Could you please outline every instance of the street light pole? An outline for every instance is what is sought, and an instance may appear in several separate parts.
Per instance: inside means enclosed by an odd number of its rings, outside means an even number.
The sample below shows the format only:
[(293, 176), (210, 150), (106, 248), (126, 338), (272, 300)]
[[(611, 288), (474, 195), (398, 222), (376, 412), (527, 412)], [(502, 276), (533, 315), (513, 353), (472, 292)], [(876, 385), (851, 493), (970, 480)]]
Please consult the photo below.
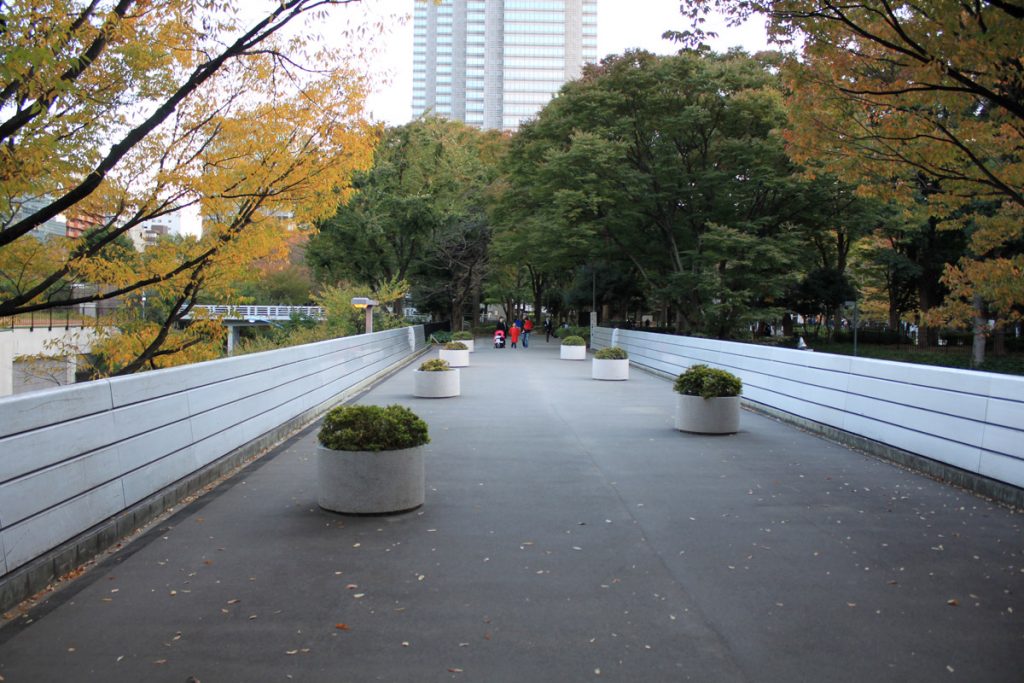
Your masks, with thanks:
[(351, 300), (351, 304), (355, 307), (361, 309), (365, 309), (365, 331), (368, 335), (373, 332), (373, 327), (372, 308), (378, 304), (378, 301), (365, 297), (353, 297)]

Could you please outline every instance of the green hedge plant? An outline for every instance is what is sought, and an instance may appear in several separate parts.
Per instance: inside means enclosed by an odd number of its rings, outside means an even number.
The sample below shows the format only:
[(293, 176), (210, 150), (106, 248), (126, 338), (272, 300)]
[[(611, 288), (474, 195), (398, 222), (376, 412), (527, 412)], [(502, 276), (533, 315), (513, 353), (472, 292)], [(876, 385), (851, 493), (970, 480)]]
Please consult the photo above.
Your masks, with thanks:
[(473, 340), (474, 336), (472, 332), (466, 331), (459, 331), (451, 334), (451, 339), (457, 341)]
[(468, 350), (468, 346), (460, 341), (452, 341), (445, 343), (443, 348), (446, 350)]
[(588, 326), (564, 327), (555, 328), (555, 336), (558, 338), (565, 338), (571, 336), (578, 336), (582, 337), (586, 340), (589, 340), (591, 332), (591, 328)]
[(628, 359), (628, 354), (626, 350), (617, 346), (612, 346), (596, 351), (594, 355), (595, 359), (610, 360), (623, 360)]
[(443, 359), (438, 358), (436, 359), (432, 359), (424, 362), (419, 366), (419, 370), (425, 372), (435, 372), (452, 370), (451, 369), (449, 362)]
[(582, 336), (571, 335), (563, 338), (561, 344), (567, 346), (586, 346), (586, 341)]
[(674, 385), (675, 391), (681, 394), (699, 396), (706, 398), (739, 396), (742, 390), (742, 381), (736, 376), (726, 371), (701, 364), (694, 364), (676, 378)]
[(318, 435), (319, 442), (328, 449), (348, 451), (386, 451), (406, 449), (424, 445), (430, 442), (427, 424), (408, 408), (398, 405), (381, 406), (373, 405), (350, 405), (337, 407), (328, 412)]

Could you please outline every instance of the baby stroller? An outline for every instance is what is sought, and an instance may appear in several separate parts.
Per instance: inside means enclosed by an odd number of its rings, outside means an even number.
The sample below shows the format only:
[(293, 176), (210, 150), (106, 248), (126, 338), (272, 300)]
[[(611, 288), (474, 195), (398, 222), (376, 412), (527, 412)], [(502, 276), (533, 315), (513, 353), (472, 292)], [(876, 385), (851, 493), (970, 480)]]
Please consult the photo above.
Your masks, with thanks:
[(499, 329), (495, 331), (494, 338), (494, 348), (504, 348), (505, 344), (505, 332)]

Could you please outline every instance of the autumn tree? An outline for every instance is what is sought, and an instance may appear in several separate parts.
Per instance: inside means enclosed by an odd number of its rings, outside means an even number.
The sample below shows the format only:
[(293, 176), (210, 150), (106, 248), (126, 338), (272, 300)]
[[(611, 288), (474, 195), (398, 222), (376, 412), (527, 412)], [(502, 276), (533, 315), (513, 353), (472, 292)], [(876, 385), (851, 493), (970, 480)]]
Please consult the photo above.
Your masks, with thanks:
[[(6, 3), (0, 42), (6, 56), (0, 83), (0, 272), (24, 272), (25, 254), (32, 252), (33, 230), (59, 214), (101, 217), (93, 238), (52, 246), (51, 266), (19, 279), (8, 278), (0, 305), (1, 316), (158, 290), (173, 302), (164, 320), (140, 336), (141, 351), (119, 369), (124, 373), (149, 366), (205, 287), (248, 262), (279, 249), (286, 228), (314, 221), (347, 197), (351, 172), (368, 164), (376, 131), (361, 115), (366, 84), (351, 59), (306, 37), (284, 37), (284, 29), (306, 15), (322, 20), (330, 6), (347, 4), (353, 0), (286, 0), (271, 3), (248, 24), (232, 3), (171, 0), (157, 3), (130, 1), (29, 0)], [(144, 221), (190, 206), (200, 208), (205, 218), (203, 237), (126, 264), (104, 257), (107, 246)], [(63, 283), (98, 282), (102, 287), (80, 288), (54, 296)]]

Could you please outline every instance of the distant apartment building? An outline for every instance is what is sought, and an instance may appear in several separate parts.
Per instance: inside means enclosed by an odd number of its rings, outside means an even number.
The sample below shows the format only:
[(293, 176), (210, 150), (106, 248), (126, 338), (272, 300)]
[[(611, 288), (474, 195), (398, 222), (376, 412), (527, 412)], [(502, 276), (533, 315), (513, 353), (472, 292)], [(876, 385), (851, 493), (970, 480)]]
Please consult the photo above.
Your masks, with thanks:
[(141, 251), (157, 242), (163, 237), (169, 235), (181, 235), (182, 229), (181, 212), (175, 212), (144, 221), (128, 230), (128, 234), (136, 248)]
[(516, 130), (522, 122), (536, 116), (565, 82), (580, 77), (584, 64), (597, 60), (597, 0), (441, 0), (416, 0), (414, 14), (413, 117), (428, 112), (485, 129)]

